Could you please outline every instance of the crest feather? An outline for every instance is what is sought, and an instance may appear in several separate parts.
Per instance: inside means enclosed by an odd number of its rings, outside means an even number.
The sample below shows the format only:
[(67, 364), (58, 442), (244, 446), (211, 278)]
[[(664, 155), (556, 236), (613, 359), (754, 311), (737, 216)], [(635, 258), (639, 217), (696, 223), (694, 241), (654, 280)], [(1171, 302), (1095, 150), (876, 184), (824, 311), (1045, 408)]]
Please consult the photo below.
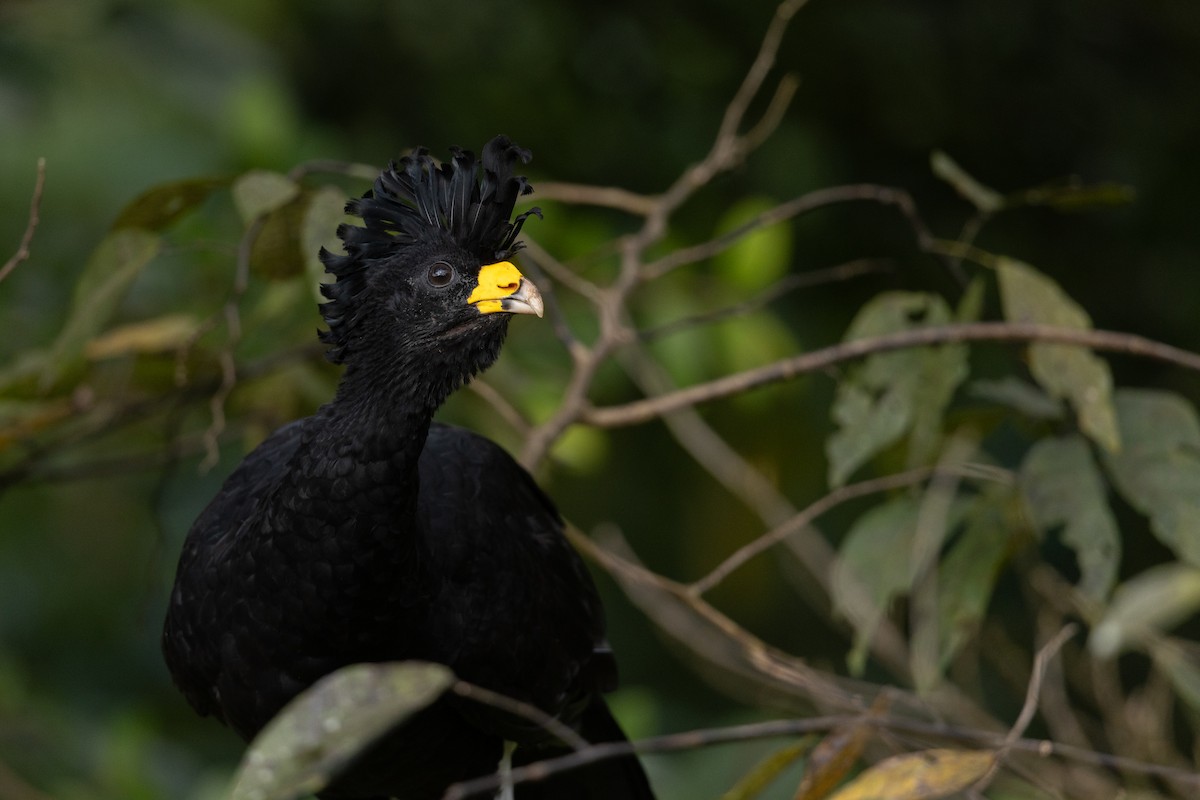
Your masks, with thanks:
[(329, 301), (320, 306), (329, 330), (318, 334), (330, 347), (326, 356), (336, 363), (343, 362), (366, 282), (364, 273), (380, 260), (398, 256), (411, 245), (447, 234), (455, 243), (485, 263), (508, 259), (522, 245), (516, 240), (524, 222), (531, 214), (542, 216), (537, 207), (510, 219), (517, 199), (533, 190), (525, 177), (512, 174), (515, 165), (529, 162), (531, 153), (500, 134), (486, 144), (479, 160), (472, 151), (451, 147), (451, 160), (438, 164), (422, 146), (392, 164), (377, 177), (372, 190), (346, 204), (347, 213), (362, 219), (363, 226), (341, 224), (337, 232), (347, 254), (342, 256), (322, 250), (320, 257), (326, 271), (337, 280), (320, 288)]

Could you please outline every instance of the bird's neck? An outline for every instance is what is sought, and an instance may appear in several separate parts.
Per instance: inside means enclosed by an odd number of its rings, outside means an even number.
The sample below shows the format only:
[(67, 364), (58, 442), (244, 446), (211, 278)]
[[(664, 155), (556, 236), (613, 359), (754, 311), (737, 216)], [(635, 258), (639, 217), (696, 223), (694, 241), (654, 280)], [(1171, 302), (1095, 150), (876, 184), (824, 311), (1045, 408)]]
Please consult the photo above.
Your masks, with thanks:
[(423, 447), (433, 415), (450, 391), (434, 391), (413, 372), (349, 368), (343, 377), (334, 400), (322, 408), (323, 426), (327, 431), (331, 442), (335, 441), (362, 458), (376, 462), (385, 461), (400, 469), (413, 469)]

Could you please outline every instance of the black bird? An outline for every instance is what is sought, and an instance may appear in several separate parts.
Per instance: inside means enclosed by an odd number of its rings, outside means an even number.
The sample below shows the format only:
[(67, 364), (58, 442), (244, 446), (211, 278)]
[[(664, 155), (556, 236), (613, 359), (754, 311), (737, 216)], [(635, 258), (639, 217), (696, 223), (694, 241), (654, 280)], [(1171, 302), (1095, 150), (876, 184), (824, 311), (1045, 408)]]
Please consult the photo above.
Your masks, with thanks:
[[(346, 206), (363, 223), (338, 228), (346, 255), (321, 251), (322, 262), (336, 280), (322, 287), (327, 358), (345, 366), (335, 397), (314, 414), (279, 429), (244, 459), (190, 529), (183, 548), (163, 634), (163, 651), (174, 681), (198, 713), (215, 716), (249, 741), (289, 700), (323, 676), (351, 663), (417, 659), (447, 664), (462, 679), (534, 705), (596, 742), (625, 739), (600, 695), (615, 685), (615, 665), (606, 643), (602, 609), (594, 584), (576, 552), (566, 542), (559, 513), (526, 471), (495, 443), (465, 430), (432, 422), (434, 413), (450, 394), (496, 360), (513, 314), (543, 314), (541, 295), (510, 261), (528, 211), (511, 220), (515, 200), (531, 188), (513, 169), (531, 154), (501, 136), (487, 143), (480, 159), (458, 148), (440, 165), (422, 148), (384, 170), (370, 191)], [(437, 798), (451, 782), (494, 773), (506, 742), (516, 742), (513, 763), (522, 764), (564, 751), (561, 744), (533, 725), (449, 695), (391, 732), (337, 776), (321, 798)], [(630, 756), (517, 787), (517, 798), (653, 798), (637, 758)]]

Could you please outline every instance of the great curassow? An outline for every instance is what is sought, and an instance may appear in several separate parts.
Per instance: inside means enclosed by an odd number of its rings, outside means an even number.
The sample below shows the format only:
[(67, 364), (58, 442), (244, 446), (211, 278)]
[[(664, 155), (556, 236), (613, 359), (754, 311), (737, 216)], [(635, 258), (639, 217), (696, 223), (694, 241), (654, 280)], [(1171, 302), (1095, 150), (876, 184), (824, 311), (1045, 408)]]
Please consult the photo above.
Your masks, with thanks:
[[(510, 261), (523, 223), (533, 210), (511, 219), (516, 198), (531, 189), (512, 171), (531, 154), (501, 136), (487, 143), (480, 159), (458, 148), (442, 165), (420, 148), (382, 172), (369, 192), (346, 206), (363, 223), (338, 228), (346, 255), (320, 254), (334, 282), (324, 285), (327, 357), (345, 367), (335, 397), (313, 415), (280, 428), (246, 457), (193, 525), (184, 544), (163, 632), (163, 651), (173, 679), (198, 713), (215, 716), (248, 741), (291, 699), (326, 674), (352, 663), (421, 660), (448, 664), (461, 679), (534, 705), (596, 742), (624, 740), (601, 695), (615, 685), (615, 665), (607, 645), (601, 603), (581, 559), (564, 538), (561, 517), (527, 472), (496, 444), (466, 430), (432, 422), (434, 413), (450, 394), (496, 360), (513, 314), (543, 314), (542, 296)], [(526, 763), (563, 752), (563, 746), (539, 728), (449, 694), (379, 740), (334, 779), (321, 798), (437, 798), (450, 783), (496, 772), (506, 742), (516, 742), (512, 763)], [(515, 787), (517, 799), (653, 798), (640, 763), (632, 755)]]

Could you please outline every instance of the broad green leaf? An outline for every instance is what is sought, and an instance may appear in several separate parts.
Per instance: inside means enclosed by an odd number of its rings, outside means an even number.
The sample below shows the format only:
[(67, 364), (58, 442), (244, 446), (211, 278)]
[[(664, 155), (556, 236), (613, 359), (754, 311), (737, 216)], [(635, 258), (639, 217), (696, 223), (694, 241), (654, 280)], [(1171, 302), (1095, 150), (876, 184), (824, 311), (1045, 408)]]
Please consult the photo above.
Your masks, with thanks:
[(1093, 627), (1088, 646), (1097, 657), (1109, 658), (1132, 646), (1143, 646), (1155, 634), (1162, 632), (1200, 612), (1200, 568), (1176, 563), (1152, 567), (1121, 584), (1115, 592), (1112, 601), (1100, 621)]
[(144, 192), (124, 207), (113, 224), (111, 229), (140, 228), (153, 231), (159, 231), (167, 227), (210, 197), (213, 192), (228, 185), (230, 180), (219, 178), (199, 178), (173, 182), (153, 187)]
[(941, 669), (945, 669), (964, 645), (973, 638), (986, 614), (1001, 569), (1014, 548), (1014, 531), (1020, 531), (1020, 525), (1015, 521), (1017, 504), (1013, 490), (1007, 487), (992, 487), (975, 498), (966, 510), (963, 530), (952, 543), (942, 561), (938, 575), (938, 596)]
[(1164, 391), (1123, 389), (1117, 392), (1115, 402), (1122, 441), (1126, 443), (1120, 452), (1105, 454), (1105, 463), (1119, 492), (1134, 508), (1149, 517), (1154, 534), (1181, 559), (1193, 565), (1200, 566), (1200, 420), (1194, 407), (1182, 397)]
[[(908, 464), (926, 463), (936, 452), (942, 428), (942, 417), (957, 387), (967, 376), (967, 349), (960, 344), (873, 354), (850, 370), (839, 386), (831, 412), (838, 429), (827, 439), (830, 485), (839, 486), (857, 469), (882, 450), (900, 440), (906, 433), (911, 435)], [(949, 307), (937, 296), (916, 293), (888, 292), (873, 299), (858, 313), (845, 337), (846, 341), (950, 322), (952, 317)]]
[(930, 749), (893, 756), (875, 764), (831, 796), (828, 800), (935, 800), (953, 795), (966, 789), (983, 777), (992, 767), (996, 759), (994, 752), (983, 750)]
[(1014, 202), (1021, 205), (1040, 206), (1047, 206), (1060, 211), (1075, 211), (1129, 204), (1136, 199), (1136, 190), (1131, 186), (1109, 182), (1093, 184), (1084, 184), (1074, 181), (1053, 183), (1025, 190), (1016, 197)]
[(265, 170), (252, 170), (238, 177), (233, 184), (232, 190), (234, 203), (244, 223), (248, 225), (258, 217), (276, 210), (298, 197), (300, 190), (299, 184), (282, 174)]
[(1107, 503), (1105, 484), (1086, 441), (1080, 435), (1039, 441), (1025, 457), (1019, 472), (1019, 484), (1036, 527), (1045, 533), (1061, 527), (1061, 540), (1074, 551), (1080, 571), (1079, 590), (1093, 601), (1102, 602), (1108, 595), (1116, 578), (1121, 556), (1119, 529)]
[[(1035, 342), (1029, 346), (1030, 369), (1034, 377), (1052, 396), (1067, 399), (1075, 410), (1083, 433), (1109, 451), (1119, 451), (1121, 443), (1112, 402), (1112, 377), (1107, 363), (1082, 346)], [(1091, 329), (1092, 323), (1086, 312), (1064, 293), (1057, 283), (1028, 265), (1012, 259), (1000, 257), (996, 266), (1005, 318), (1010, 322), (1046, 324), (1083, 330)]]
[(930, 165), (934, 175), (947, 183), (978, 210), (989, 215), (1005, 207), (1005, 199), (1000, 193), (984, 185), (971, 176), (948, 155), (939, 149), (931, 152)]
[(337, 226), (348, 219), (345, 209), (347, 199), (345, 193), (335, 187), (325, 186), (312, 193), (305, 211), (300, 233), (300, 245), (303, 255), (305, 272), (314, 296), (321, 304), (327, 300), (319, 292), (319, 284), (333, 279), (326, 272), (318, 254), (323, 247), (334, 253), (342, 252), (340, 241), (336, 234)]
[(65, 370), (78, 361), (87, 342), (95, 337), (112, 316), (126, 292), (141, 271), (157, 254), (162, 246), (159, 235), (137, 228), (126, 228), (111, 232), (104, 238), (93, 253), (76, 284), (71, 308), (66, 321), (51, 349), (52, 355), (42, 371), (40, 381), (44, 389), (53, 384)]
[(852, 526), (841, 546), (832, 572), (831, 591), (834, 611), (848, 620), (854, 629), (854, 640), (848, 661), (851, 671), (860, 675), (864, 667), (871, 639), (893, 600), (908, 590), (911, 584), (911, 553), (919, 512), (918, 503), (908, 496), (901, 496), (866, 511)]
[(1195, 711), (1200, 711), (1200, 658), (1194, 646), (1182, 647), (1178, 641), (1164, 640), (1152, 644), (1150, 651), (1156, 665), (1170, 680), (1178, 696)]
[(302, 230), (307, 204), (306, 199), (301, 196), (263, 213), (261, 227), (256, 231), (250, 254), (250, 267), (257, 274), (273, 280), (288, 278), (301, 274), (305, 269), (307, 257), (302, 245)]
[(981, 276), (975, 276), (967, 286), (955, 310), (955, 321), (964, 323), (977, 321), (981, 319), (988, 290), (988, 285)]
[(167, 315), (117, 327), (107, 331), (88, 342), (85, 347), (85, 355), (88, 359), (97, 360), (128, 354), (162, 352), (175, 349), (183, 345), (193, 336), (199, 325), (198, 321), (193, 315), (180, 313)]
[(238, 770), (231, 794), (231, 800), (290, 800), (321, 791), (345, 764), (391, 728), (437, 700), (456, 679), (449, 669), (441, 665), (421, 662), (352, 665), (327, 676), (287, 705), (252, 742)]
[[(786, 224), (774, 224), (749, 231), (731, 246), (714, 257), (713, 263), (722, 280), (722, 285), (731, 285), (743, 291), (754, 291), (764, 289), (782, 277), (787, 271), (791, 262), (792, 248), (792, 229)], [(717, 225), (717, 235), (723, 235), (751, 222), (758, 215), (771, 209), (776, 203), (765, 198), (754, 197), (741, 200), (728, 210)]]
[(970, 396), (989, 402), (1008, 406), (1033, 419), (1057, 420), (1063, 418), (1064, 408), (1059, 401), (1049, 396), (1039, 388), (1013, 375), (994, 380), (983, 379), (974, 381), (970, 384), (967, 391)]

